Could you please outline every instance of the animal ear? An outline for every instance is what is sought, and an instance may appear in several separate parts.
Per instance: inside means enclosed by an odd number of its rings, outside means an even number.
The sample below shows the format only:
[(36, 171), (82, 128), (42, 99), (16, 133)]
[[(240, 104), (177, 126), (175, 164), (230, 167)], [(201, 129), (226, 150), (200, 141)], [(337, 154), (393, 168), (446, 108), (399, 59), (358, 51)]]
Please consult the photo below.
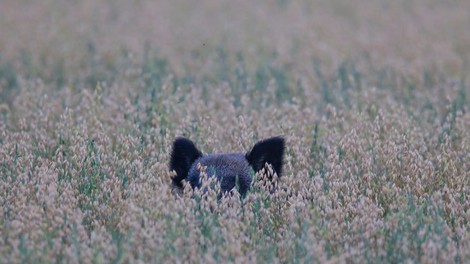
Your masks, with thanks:
[(172, 179), (173, 184), (179, 188), (183, 188), (182, 180), (186, 179), (188, 172), (195, 160), (202, 156), (202, 154), (196, 147), (193, 142), (185, 138), (180, 137), (174, 141), (171, 155), (170, 166), (170, 171), (174, 170), (177, 174)]
[(278, 176), (281, 176), (284, 150), (285, 146), (283, 137), (273, 137), (268, 139), (257, 142), (254, 146), (251, 151), (246, 154), (246, 158), (254, 170), (256, 172), (257, 172), (264, 168), (266, 163), (271, 164)]

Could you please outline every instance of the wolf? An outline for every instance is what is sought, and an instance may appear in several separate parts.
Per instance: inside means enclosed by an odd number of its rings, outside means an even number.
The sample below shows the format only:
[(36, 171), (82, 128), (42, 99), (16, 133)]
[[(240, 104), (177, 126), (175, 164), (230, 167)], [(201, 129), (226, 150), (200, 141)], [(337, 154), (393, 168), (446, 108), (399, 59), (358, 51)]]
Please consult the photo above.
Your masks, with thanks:
[[(172, 179), (172, 184), (177, 188), (183, 190), (183, 180), (188, 181), (193, 189), (201, 187), (201, 170), (204, 170), (208, 177), (216, 177), (220, 185), (222, 193), (230, 192), (233, 188), (238, 187), (239, 193), (244, 197), (249, 190), (252, 182), (252, 176), (264, 168), (268, 164), (270, 164), (275, 173), (280, 177), (282, 172), (283, 159), (285, 146), (284, 138), (278, 136), (259, 141), (255, 144), (251, 150), (245, 153), (212, 154), (204, 155), (197, 148), (191, 140), (181, 137), (175, 139), (172, 149), (169, 169), (177, 174)], [(272, 175), (268, 175), (268, 180), (272, 181)]]

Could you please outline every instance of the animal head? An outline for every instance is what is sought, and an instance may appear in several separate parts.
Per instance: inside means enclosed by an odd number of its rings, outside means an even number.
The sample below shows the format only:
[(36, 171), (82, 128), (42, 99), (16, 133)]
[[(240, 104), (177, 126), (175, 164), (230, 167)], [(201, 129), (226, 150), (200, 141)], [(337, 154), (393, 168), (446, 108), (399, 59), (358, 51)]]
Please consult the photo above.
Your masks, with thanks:
[(216, 177), (220, 184), (222, 192), (228, 192), (238, 185), (239, 191), (241, 195), (245, 195), (250, 188), (253, 174), (265, 168), (266, 164), (270, 164), (278, 176), (281, 176), (284, 150), (284, 139), (281, 137), (274, 137), (257, 142), (250, 151), (244, 153), (214, 154), (204, 155), (197, 148), (193, 142), (185, 138), (178, 138), (174, 141), (171, 155), (170, 166), (170, 171), (175, 171), (176, 175), (172, 179), (173, 185), (178, 188), (183, 189), (183, 180), (188, 181), (193, 188), (197, 188), (201, 187), (201, 168), (210, 177)]

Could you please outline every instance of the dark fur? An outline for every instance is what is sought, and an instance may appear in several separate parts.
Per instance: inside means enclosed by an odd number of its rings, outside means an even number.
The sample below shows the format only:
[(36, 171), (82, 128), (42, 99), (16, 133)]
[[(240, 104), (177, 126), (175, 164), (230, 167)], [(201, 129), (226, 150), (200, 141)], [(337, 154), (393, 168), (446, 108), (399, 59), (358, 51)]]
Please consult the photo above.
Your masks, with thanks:
[(203, 155), (190, 140), (183, 138), (177, 138), (173, 145), (170, 164), (170, 170), (176, 171), (176, 176), (172, 178), (174, 186), (179, 188), (183, 188), (182, 180), (187, 180), (193, 188), (199, 188), (201, 184), (200, 181), (200, 172), (197, 165), (200, 164), (206, 167), (206, 172), (209, 177), (216, 176), (221, 186), (222, 192), (228, 192), (238, 185), (239, 191), (241, 195), (245, 195), (251, 185), (253, 172), (257, 172), (265, 168), (265, 164), (270, 164), (278, 176), (281, 176), (284, 151), (284, 139), (281, 137), (274, 137), (256, 143), (252, 149), (246, 153), (219, 154)]
[(196, 160), (202, 156), (202, 154), (195, 146), (193, 142), (187, 139), (183, 138), (177, 138), (173, 144), (173, 149), (171, 157), (170, 166), (170, 171), (174, 170), (176, 172), (176, 176), (172, 178), (173, 184), (179, 188), (183, 188), (182, 182), (187, 176), (192, 164)]
[(274, 137), (259, 142), (255, 144), (251, 151), (246, 154), (246, 158), (249, 163), (256, 172), (257, 172), (264, 168), (265, 164), (267, 163), (271, 164), (274, 170), (278, 174), (276, 175), (281, 176), (284, 151), (284, 139), (280, 137)]

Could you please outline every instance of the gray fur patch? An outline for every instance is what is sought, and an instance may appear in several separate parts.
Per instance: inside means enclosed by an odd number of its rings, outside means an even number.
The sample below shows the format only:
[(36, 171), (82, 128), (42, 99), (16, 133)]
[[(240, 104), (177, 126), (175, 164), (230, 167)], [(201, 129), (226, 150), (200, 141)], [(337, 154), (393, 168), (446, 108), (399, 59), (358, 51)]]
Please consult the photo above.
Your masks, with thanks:
[(229, 191), (236, 186), (238, 181), (238, 191), (244, 196), (251, 186), (252, 179), (251, 175), (252, 169), (246, 159), (244, 153), (234, 153), (230, 154), (216, 154), (208, 155), (198, 158), (192, 165), (188, 174), (188, 180), (193, 188), (200, 187), (200, 172), (198, 168), (198, 163), (205, 167), (208, 177), (212, 177), (215, 175), (220, 183), (221, 189), (224, 193)]

